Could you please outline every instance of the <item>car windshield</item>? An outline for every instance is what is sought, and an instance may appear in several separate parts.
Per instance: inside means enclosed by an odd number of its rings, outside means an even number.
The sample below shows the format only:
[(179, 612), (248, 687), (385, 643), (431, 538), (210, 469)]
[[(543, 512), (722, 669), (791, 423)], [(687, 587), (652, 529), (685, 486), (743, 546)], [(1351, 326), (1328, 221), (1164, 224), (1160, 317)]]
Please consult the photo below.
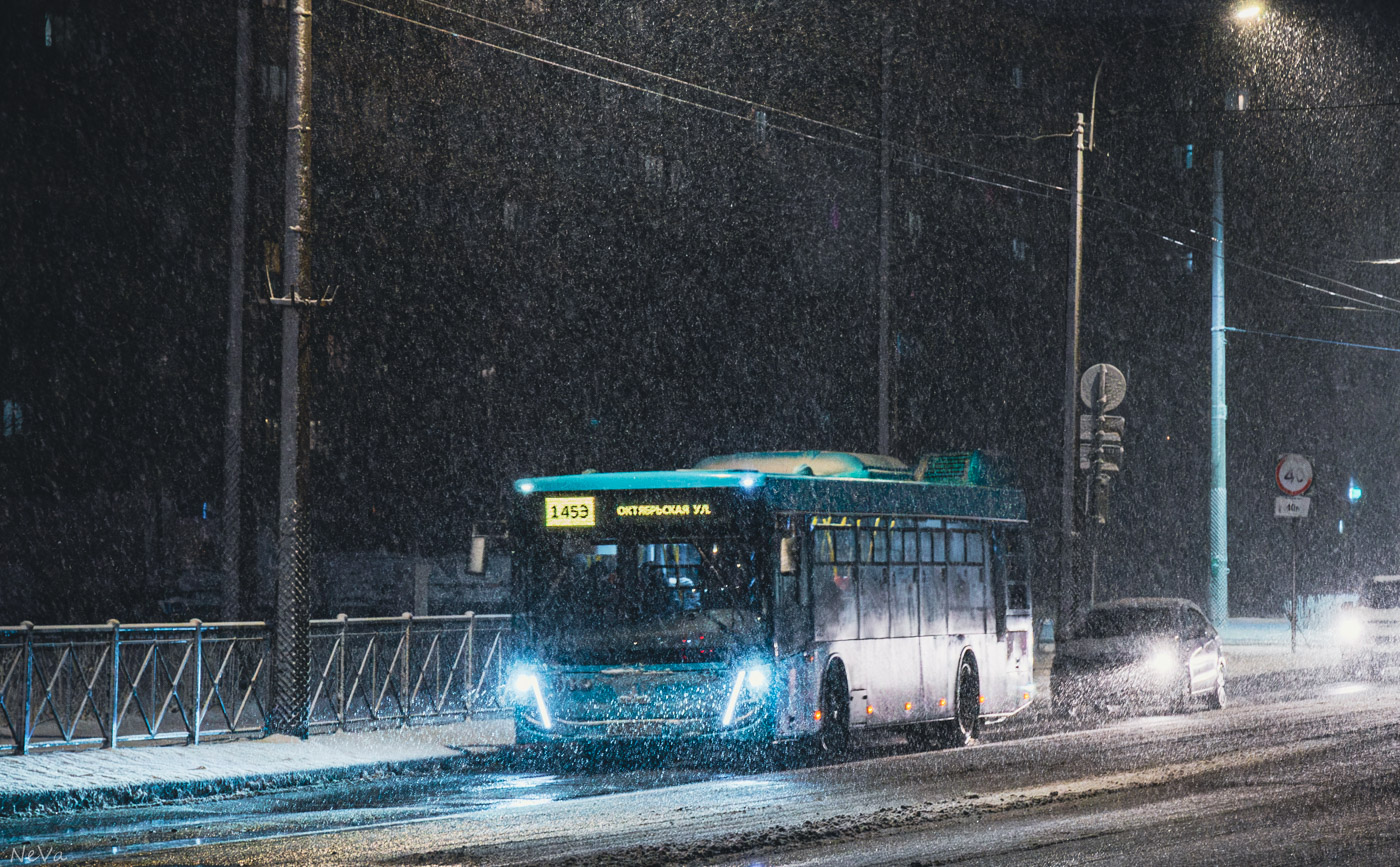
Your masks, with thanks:
[(1159, 635), (1175, 633), (1180, 630), (1180, 620), (1175, 609), (1153, 608), (1113, 608), (1091, 610), (1083, 626), (1077, 633), (1080, 638), (1111, 638), (1138, 635)]
[(1377, 581), (1369, 584), (1364, 590), (1361, 601), (1363, 606), (1377, 609), (1400, 608), (1400, 581)]

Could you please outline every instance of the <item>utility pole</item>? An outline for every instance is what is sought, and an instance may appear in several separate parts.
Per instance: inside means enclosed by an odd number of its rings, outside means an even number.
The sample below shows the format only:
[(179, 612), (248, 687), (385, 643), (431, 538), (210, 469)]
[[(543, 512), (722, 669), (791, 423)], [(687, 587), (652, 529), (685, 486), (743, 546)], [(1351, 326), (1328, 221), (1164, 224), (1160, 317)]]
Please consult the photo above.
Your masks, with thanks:
[(1079, 368), (1079, 332), (1082, 274), (1083, 226), (1084, 115), (1077, 113), (1074, 139), (1074, 190), (1071, 200), (1071, 232), (1068, 277), (1063, 437), (1059, 598), (1055, 629), (1057, 641), (1062, 637), (1077, 613), (1081, 594), (1074, 573), (1075, 521), (1075, 473), (1078, 456), (1077, 411)]
[(1217, 149), (1214, 154), (1214, 193), (1212, 228), (1213, 243), (1211, 325), (1211, 462), (1210, 521), (1211, 567), (1208, 600), (1208, 615), (1218, 630), (1228, 621), (1228, 549), (1226, 451), (1225, 341), (1224, 274), (1224, 206), (1223, 151)]
[(310, 116), (311, 0), (291, 0), (289, 7), (289, 34), (284, 251), (282, 297), (271, 299), (282, 307), (282, 352), (279, 463), (279, 528), (272, 695), (268, 729), (305, 738), (308, 733), (309, 643), (309, 554), (305, 500), (309, 477), (310, 425), (307, 390), (303, 385), (309, 371), (309, 312), (299, 308), (312, 303), (307, 242), (310, 216)]
[(880, 164), (879, 171), (880, 197), (878, 278), (879, 288), (879, 384), (878, 388), (879, 416), (879, 454), (889, 455), (891, 450), (891, 377), (892, 371), (890, 294), (889, 285), (889, 246), (891, 198), (890, 181), (891, 148), (890, 135), (891, 91), (893, 42), (893, 24), (887, 10), (882, 21), (881, 76)]
[(221, 562), (222, 582), (221, 618), (226, 621), (237, 621), (240, 615), (241, 467), (243, 369), (242, 351), (246, 237), (246, 208), (248, 188), (248, 144), (250, 121), (249, 96), (251, 73), (251, 0), (240, 0), (237, 15), (236, 70), (231, 207), (228, 309), (224, 483)]

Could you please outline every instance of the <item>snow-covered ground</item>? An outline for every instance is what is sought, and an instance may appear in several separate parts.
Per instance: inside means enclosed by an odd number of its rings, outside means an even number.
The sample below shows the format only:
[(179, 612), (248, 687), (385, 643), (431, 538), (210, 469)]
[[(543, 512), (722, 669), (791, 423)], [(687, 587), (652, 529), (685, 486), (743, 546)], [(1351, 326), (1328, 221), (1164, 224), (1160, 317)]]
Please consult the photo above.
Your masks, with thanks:
[(461, 747), (501, 745), (513, 741), (513, 720), (497, 715), (443, 725), (317, 735), (304, 740), (276, 735), (254, 740), (232, 740), (196, 745), (55, 751), (0, 758), (0, 814), (36, 809), (63, 809), (276, 787), (373, 771), (389, 766), (437, 761), (461, 755)]

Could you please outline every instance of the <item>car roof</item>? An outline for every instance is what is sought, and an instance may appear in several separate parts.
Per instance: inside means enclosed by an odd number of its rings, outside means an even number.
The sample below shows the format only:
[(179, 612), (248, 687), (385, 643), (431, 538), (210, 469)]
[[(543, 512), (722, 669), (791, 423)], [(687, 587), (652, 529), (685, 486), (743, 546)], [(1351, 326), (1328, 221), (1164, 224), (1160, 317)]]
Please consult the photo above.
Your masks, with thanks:
[(1133, 597), (1097, 603), (1091, 609), (1107, 611), (1133, 609), (1175, 610), (1177, 611), (1190, 610), (1205, 615), (1197, 604), (1187, 599), (1170, 597)]

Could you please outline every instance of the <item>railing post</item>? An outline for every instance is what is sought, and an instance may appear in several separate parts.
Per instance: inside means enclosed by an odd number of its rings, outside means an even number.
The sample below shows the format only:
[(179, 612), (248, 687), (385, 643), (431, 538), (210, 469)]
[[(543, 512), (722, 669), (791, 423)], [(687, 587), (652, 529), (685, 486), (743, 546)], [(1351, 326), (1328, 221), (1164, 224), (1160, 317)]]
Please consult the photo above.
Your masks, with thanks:
[(464, 684), (468, 689), (468, 700), (472, 703), (467, 712), (473, 712), (477, 703), (477, 698), (475, 688), (476, 681), (474, 671), (474, 647), (475, 617), (474, 612), (469, 611), (464, 614), (470, 618), (468, 622), (467, 647), (467, 670)]
[(27, 753), (32, 734), (31, 713), (33, 677), (33, 632), (34, 624), (26, 619), (21, 625), (25, 630), (25, 671), (24, 682), (23, 719), (18, 753), (22, 755)]
[(406, 727), (411, 721), (411, 704), (412, 700), (410, 656), (412, 622), (413, 618), (412, 612), (403, 612), (404, 623), (403, 642), (403, 652), (402, 656), (400, 686), (402, 697), (402, 722)]
[(195, 618), (190, 621), (195, 628), (194, 671), (194, 710), (192, 723), (191, 742), (195, 745), (200, 744), (200, 732), (202, 725), (202, 675), (203, 671), (202, 656), (202, 620)]
[(348, 717), (348, 710), (346, 704), (346, 660), (348, 636), (348, 615), (342, 611), (337, 617), (340, 623), (340, 636), (338, 656), (339, 682), (338, 688), (339, 692), (338, 712), (339, 718), (339, 728), (344, 731)]
[(115, 619), (109, 619), (108, 624), (112, 631), (110, 646), (111, 668), (110, 687), (109, 723), (105, 747), (114, 749), (118, 746), (119, 728), (118, 716), (120, 708), (120, 653), (121, 649), (120, 632), (120, 622)]

